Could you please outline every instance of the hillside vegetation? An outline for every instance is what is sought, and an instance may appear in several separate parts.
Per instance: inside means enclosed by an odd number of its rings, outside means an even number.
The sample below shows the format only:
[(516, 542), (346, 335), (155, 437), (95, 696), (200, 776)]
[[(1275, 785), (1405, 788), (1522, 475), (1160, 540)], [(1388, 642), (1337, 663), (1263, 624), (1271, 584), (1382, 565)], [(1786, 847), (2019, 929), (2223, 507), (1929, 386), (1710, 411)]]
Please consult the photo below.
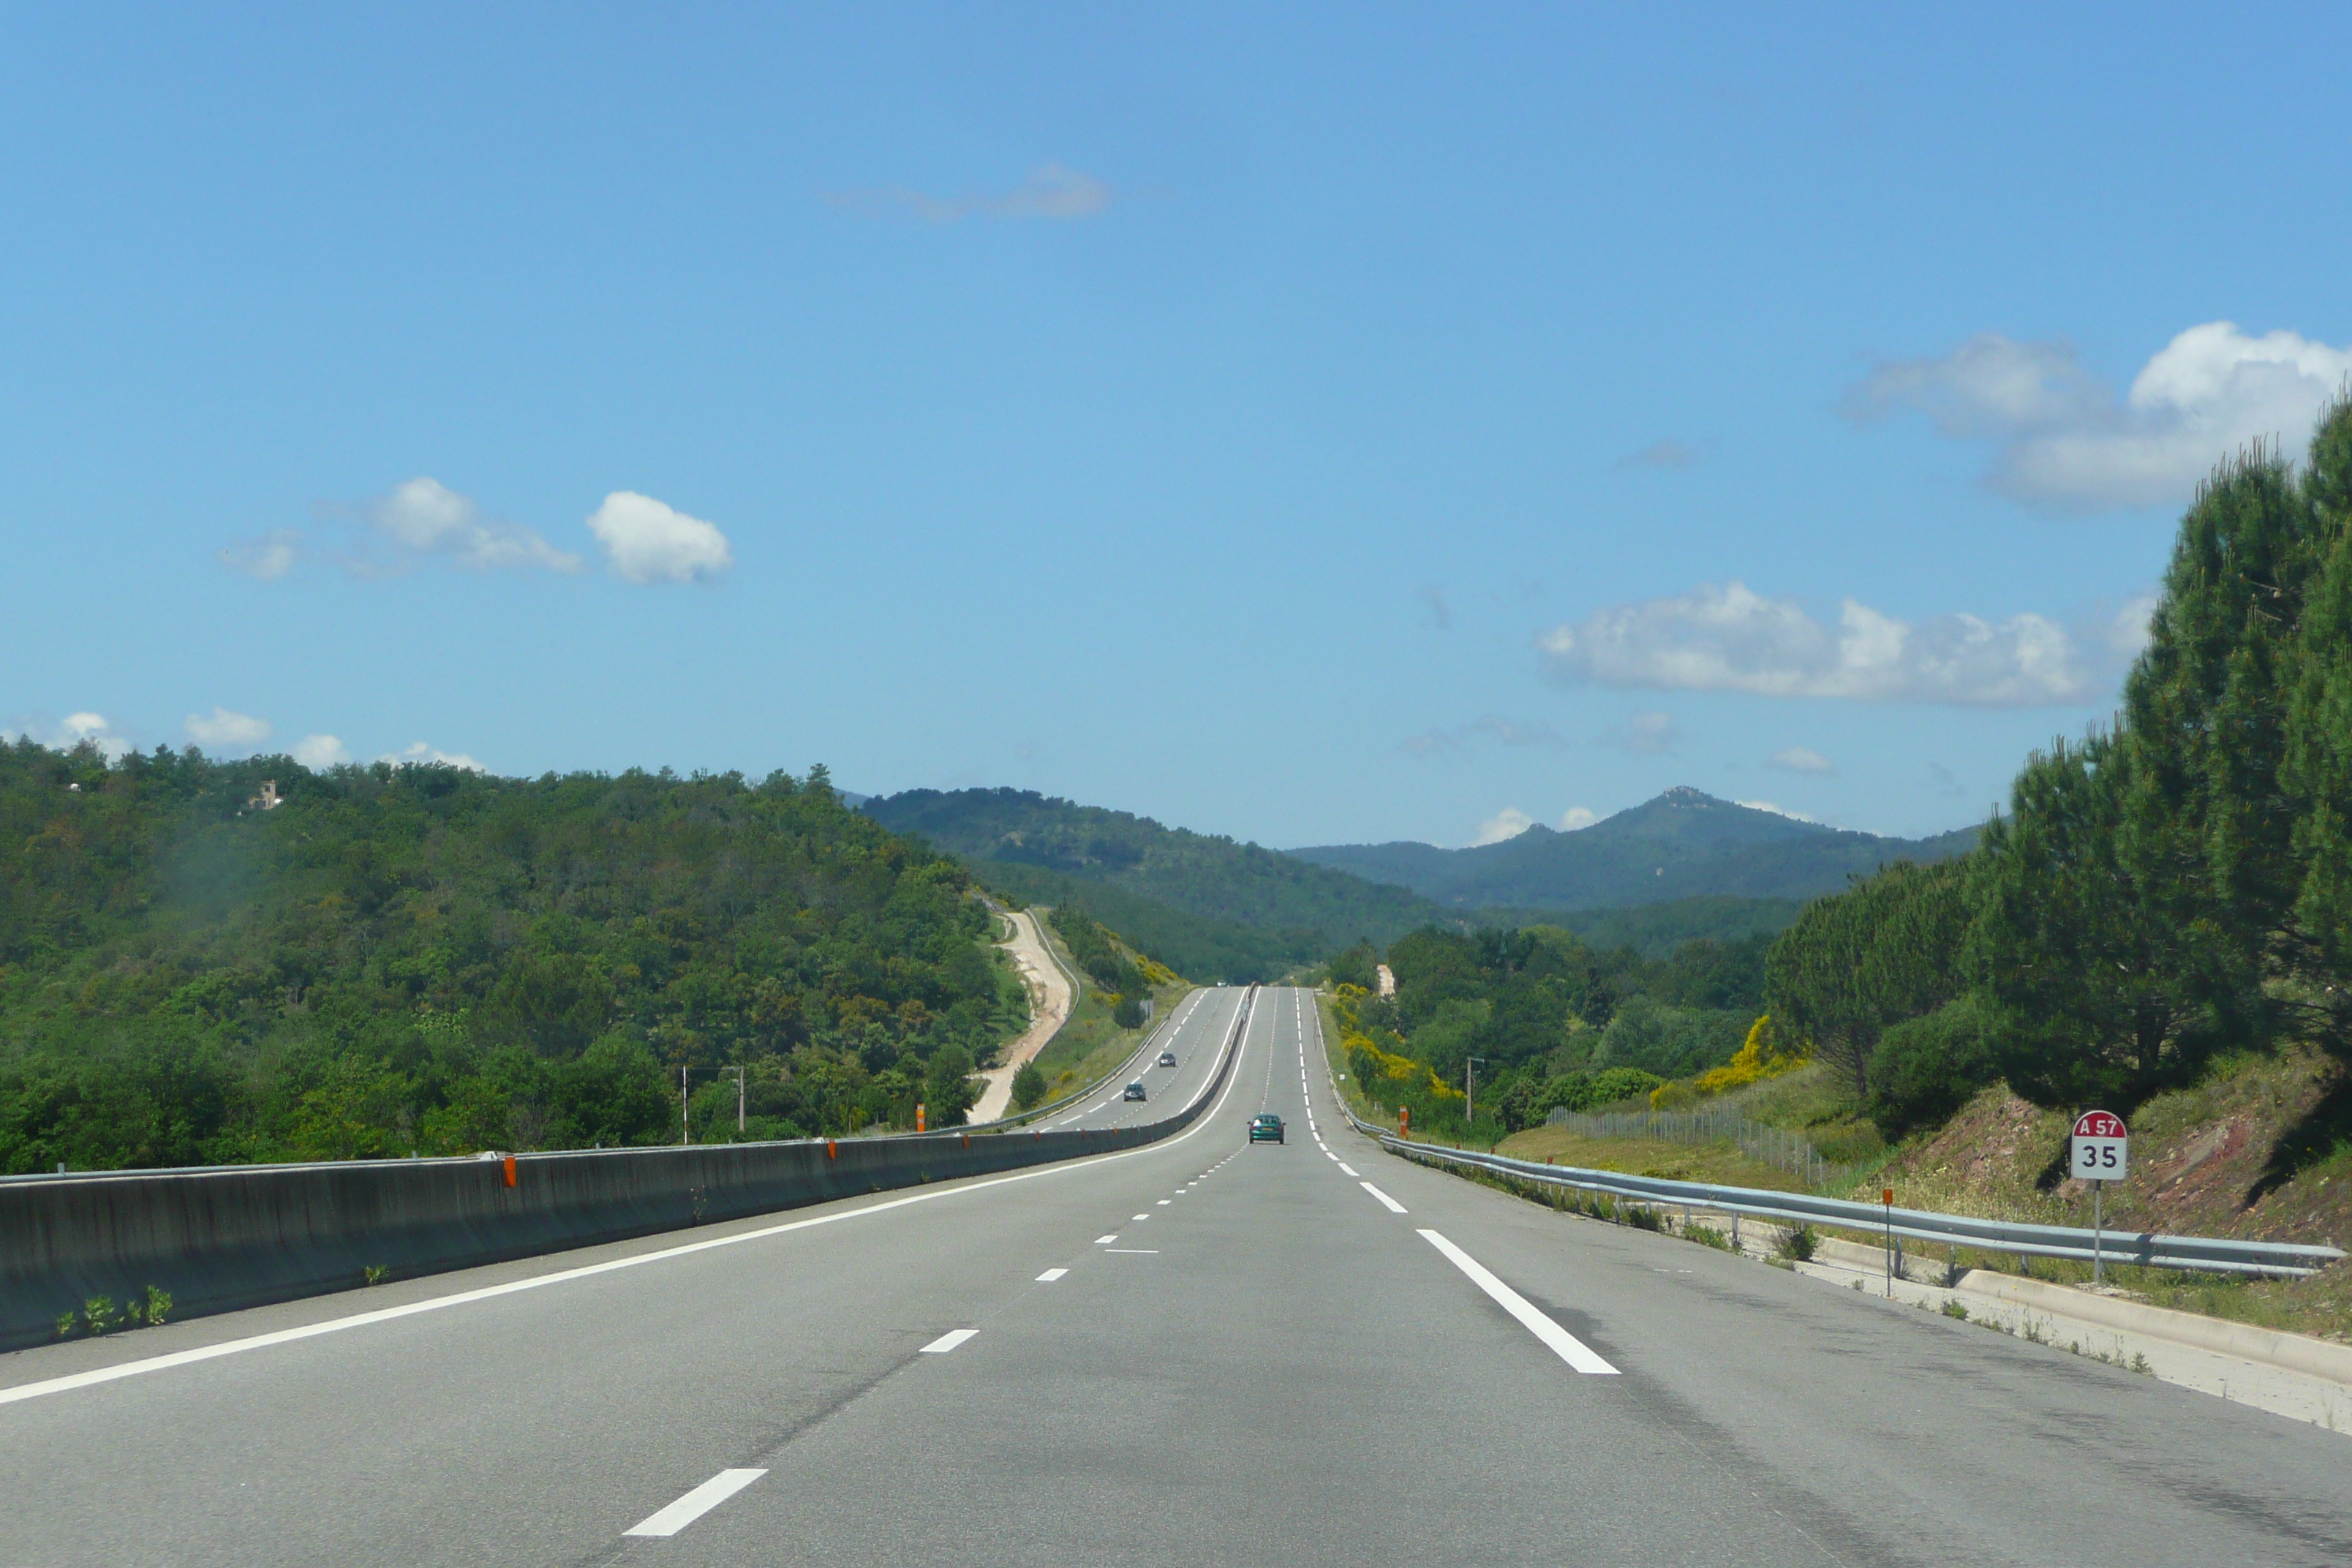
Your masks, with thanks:
[[(2305, 1226), (2340, 1222), (2340, 1209), (2288, 1193), (2352, 1175), (2352, 406), (2340, 399), (2325, 416), (2302, 468), (2261, 450), (2223, 466), (2186, 513), (2146, 648), (2130, 672), (2115, 722), (2031, 757), (1976, 853), (1936, 867), (1899, 866), (1807, 909), (1770, 951), (1766, 992), (1776, 1024), (1806, 1038), (1889, 1136), (1928, 1134), (1999, 1083), (2037, 1114), (2037, 1139), (2076, 1110), (2179, 1107), (2267, 1062), (2301, 1061), (2290, 1115), (2234, 1122), (2239, 1146), (2202, 1180), (2229, 1180), (2194, 1211), (2200, 1222), (2267, 1234), (2274, 1215)], [(2038, 1191), (2072, 1195), (2053, 1156), (2032, 1174)]]
[(1833, 890), (1895, 860), (1934, 861), (1972, 848), (1979, 830), (1969, 827), (1930, 839), (1907, 840), (1834, 829), (1721, 800), (1685, 785), (1580, 830), (1564, 834), (1538, 825), (1499, 843), (1452, 850), (1414, 843), (1307, 847), (1289, 852), (1298, 859), (1406, 888), (1448, 908), (1561, 910), (1608, 909), (1705, 898), (1797, 901)]
[[(913, 834), (969, 863), (985, 881), (1000, 865), (1034, 868), (1134, 894), (1185, 914), (1272, 933), (1281, 952), (1325, 954), (1360, 939), (1384, 943), (1426, 922), (1437, 912), (1428, 901), (1399, 888), (1383, 887), (1233, 838), (1167, 827), (1147, 817), (1011, 789), (974, 789), (946, 793), (921, 789), (870, 800), (863, 811), (896, 832)], [(1248, 978), (1182, 963), (1200, 978)], [(1113, 921), (1143, 941), (1132, 920)], [(1238, 941), (1229, 930), (1219, 941)]]
[[(1331, 963), (1341, 1045), (1361, 1093), (1384, 1110), (1410, 1109), (1417, 1130), (1487, 1142), (1540, 1121), (1556, 1107), (1580, 1110), (1647, 1094), (1671, 1078), (1723, 1066), (1738, 1051), (1755, 1026), (1768, 938), (1685, 943), (1664, 960), (1647, 960), (1629, 947), (1599, 953), (1559, 927), (1538, 926), (1517, 931), (1486, 928), (1469, 934), (1430, 927), (1391, 943), (1384, 957), (1397, 982), (1393, 998), (1377, 995), (1370, 945), (1345, 951)], [(1477, 1059), (1476, 1105), (1466, 1104), (1467, 1069)]]
[(1086, 912), (1181, 973), (1208, 980), (1241, 983), (1271, 981), (1328, 952), (1313, 932), (1299, 931), (1278, 932), (1213, 917), (1192, 914), (1116, 884), (1018, 862), (982, 859), (966, 862), (976, 882), (1000, 897)]
[[(804, 780), (646, 774), (499, 779), (444, 767), (347, 767), (312, 774), (283, 757), (225, 765), (193, 752), (106, 759), (21, 742), (0, 752), (0, 1164), (7, 1172), (666, 1142), (679, 1136), (679, 1069), (688, 1073), (697, 1140), (736, 1136), (736, 1065), (746, 1071), (750, 1136), (782, 1136), (908, 1121), (920, 1100), (939, 1124), (960, 1117), (970, 1068), (1026, 1019), (1025, 994), (986, 944), (990, 925), (961, 866), (842, 807), (820, 768)], [(273, 778), (285, 804), (265, 810), (254, 799)]]

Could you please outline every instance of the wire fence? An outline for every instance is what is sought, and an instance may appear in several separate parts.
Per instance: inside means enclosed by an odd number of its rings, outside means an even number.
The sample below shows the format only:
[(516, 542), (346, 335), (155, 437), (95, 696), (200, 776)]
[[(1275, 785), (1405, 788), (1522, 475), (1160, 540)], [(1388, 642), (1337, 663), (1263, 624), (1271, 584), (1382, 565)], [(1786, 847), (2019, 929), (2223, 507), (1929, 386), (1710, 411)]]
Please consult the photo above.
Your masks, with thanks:
[(1600, 1139), (1639, 1139), (1693, 1145), (1730, 1142), (1750, 1157), (1800, 1177), (1809, 1188), (1818, 1190), (1843, 1180), (1852, 1168), (1826, 1161), (1803, 1135), (1757, 1122), (1731, 1108), (1684, 1112), (1665, 1111), (1582, 1113), (1561, 1108), (1550, 1111), (1547, 1124), (1564, 1127), (1580, 1136)]

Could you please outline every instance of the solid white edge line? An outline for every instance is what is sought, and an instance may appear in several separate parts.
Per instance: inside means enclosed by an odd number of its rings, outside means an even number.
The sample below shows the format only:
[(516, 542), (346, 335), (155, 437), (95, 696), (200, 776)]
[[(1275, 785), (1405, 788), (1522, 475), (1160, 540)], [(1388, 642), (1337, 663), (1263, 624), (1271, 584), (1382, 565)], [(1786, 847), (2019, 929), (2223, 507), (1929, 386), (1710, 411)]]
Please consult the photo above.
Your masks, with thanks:
[(920, 1353), (932, 1354), (944, 1354), (950, 1352), (977, 1335), (978, 1331), (974, 1329), (961, 1328), (948, 1331), (930, 1342), (921, 1347)]
[(1617, 1369), (1525, 1300), (1518, 1293), (1454, 1244), (1433, 1229), (1423, 1228), (1418, 1232), (1486, 1294), (1580, 1374), (1619, 1375)]
[(1404, 1214), (1408, 1212), (1404, 1206), (1368, 1181), (1360, 1181), (1360, 1185), (1391, 1212), (1397, 1214)]
[[(1172, 1147), (1205, 1131), (1231, 1097), (1242, 1075), (1234, 1071), (1216, 1103), (1197, 1118), (1193, 1126), (1171, 1138), (1124, 1151), (1060, 1162), (956, 1186), (941, 1186), (857, 1208), (793, 1221), (400, 1305), (0, 1389), (0, 1405), (336, 1332), (612, 1272), (1020, 1182), (1055, 1176)], [(1236, 1055), (1236, 1068), (1246, 1046), (1245, 1038)]]
[(732, 1468), (724, 1470), (623, 1533), (629, 1537), (669, 1537), (769, 1472), (764, 1468)]

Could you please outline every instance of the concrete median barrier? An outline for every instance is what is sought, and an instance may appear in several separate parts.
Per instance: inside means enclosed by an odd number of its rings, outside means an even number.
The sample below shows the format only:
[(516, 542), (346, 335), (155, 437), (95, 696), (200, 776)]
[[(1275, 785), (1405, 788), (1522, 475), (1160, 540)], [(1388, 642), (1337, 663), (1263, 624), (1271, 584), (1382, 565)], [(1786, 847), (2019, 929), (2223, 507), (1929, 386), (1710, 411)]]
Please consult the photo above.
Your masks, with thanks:
[(1245, 1006), (1225, 1043), (1220, 1067), (1200, 1096), (1176, 1115), (1137, 1127), (1051, 1131), (1013, 1131), (454, 1158), (79, 1173), (0, 1179), (0, 1349), (17, 1349), (56, 1339), (58, 1319), (100, 1295), (121, 1303), (157, 1287), (172, 1296), (173, 1318), (209, 1314), (360, 1286), (377, 1269), (393, 1279), (440, 1272), (934, 1182), (970, 1177), (1139, 1146), (1187, 1127), (1212, 1104), (1229, 1074), (1249, 1011)]

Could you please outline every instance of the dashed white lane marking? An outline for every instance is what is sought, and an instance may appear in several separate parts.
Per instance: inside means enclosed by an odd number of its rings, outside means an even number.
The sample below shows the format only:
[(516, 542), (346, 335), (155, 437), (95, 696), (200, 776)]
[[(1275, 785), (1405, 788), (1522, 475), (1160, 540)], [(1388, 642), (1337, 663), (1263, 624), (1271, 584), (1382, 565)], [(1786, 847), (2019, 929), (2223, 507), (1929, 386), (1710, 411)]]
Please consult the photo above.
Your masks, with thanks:
[(950, 1331), (921, 1348), (921, 1353), (944, 1354), (951, 1352), (966, 1342), (976, 1336), (978, 1330), (965, 1328)]
[(671, 1537), (698, 1518), (769, 1472), (764, 1468), (732, 1468), (724, 1470), (624, 1532), (628, 1537)]
[(1118, 1237), (1116, 1233), (1112, 1233), (1097, 1237), (1094, 1245), (1102, 1246), (1117, 1241)]
[(1055, 1268), (1047, 1270), (1036, 1277), (1036, 1282), (1052, 1282), (1065, 1277), (1069, 1271), (1063, 1268)]
[(1356, 1177), (1360, 1174), (1345, 1163), (1340, 1161), (1339, 1166), (1342, 1171), (1350, 1177)]
[(1142, 1221), (1146, 1220), (1150, 1217), (1148, 1214), (1139, 1214), (1131, 1217), (1136, 1221)]
[(1616, 1376), (1618, 1370), (1553, 1321), (1465, 1252), (1433, 1229), (1423, 1228), (1418, 1232), (1483, 1290), (1580, 1373)]
[(1158, 1249), (1116, 1248), (1107, 1248), (1106, 1252), (1130, 1255), (1158, 1255)]
[(1166, 1206), (1170, 1205), (1172, 1200), (1169, 1199), (1162, 1199), (1157, 1201), (1156, 1206)]
[(1368, 1181), (1360, 1181), (1360, 1185), (1391, 1212), (1397, 1214), (1403, 1214), (1408, 1212), (1405, 1207)]

